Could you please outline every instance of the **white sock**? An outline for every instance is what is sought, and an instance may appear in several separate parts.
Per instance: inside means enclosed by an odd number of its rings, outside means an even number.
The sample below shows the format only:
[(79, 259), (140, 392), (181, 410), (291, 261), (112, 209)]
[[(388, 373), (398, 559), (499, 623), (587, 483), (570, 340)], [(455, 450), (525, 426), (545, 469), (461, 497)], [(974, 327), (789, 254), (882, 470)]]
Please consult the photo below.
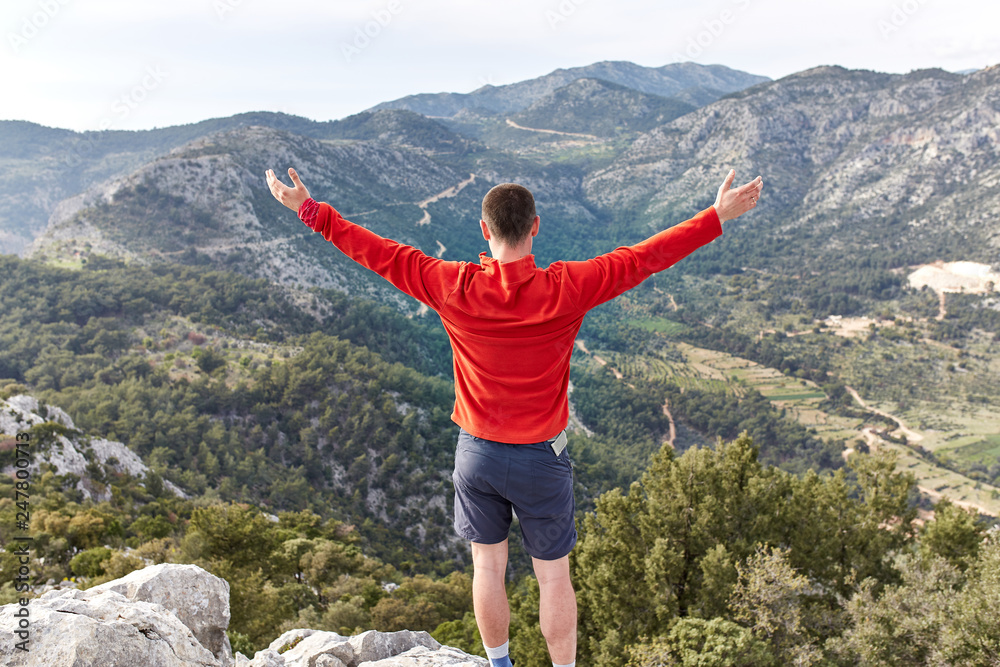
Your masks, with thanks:
[(576, 663), (575, 661), (572, 662), (565, 665), (557, 665), (553, 662), (553, 667), (575, 667)]
[(486, 647), (484, 643), (485, 650), (489, 659), (499, 659), (509, 655), (509, 640), (500, 646), (494, 648)]

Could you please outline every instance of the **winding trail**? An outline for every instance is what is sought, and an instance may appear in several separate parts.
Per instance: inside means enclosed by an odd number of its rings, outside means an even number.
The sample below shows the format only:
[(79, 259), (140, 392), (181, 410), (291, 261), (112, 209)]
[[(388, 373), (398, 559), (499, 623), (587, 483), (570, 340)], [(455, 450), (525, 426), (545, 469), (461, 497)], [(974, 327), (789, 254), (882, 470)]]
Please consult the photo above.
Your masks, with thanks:
[(676, 428), (674, 419), (669, 409), (669, 399), (666, 399), (662, 409), (664, 415), (668, 418), (669, 426), (669, 433), (667, 441), (671, 448), (675, 448), (676, 434)]
[(533, 128), (522, 126), (508, 118), (506, 122), (507, 125), (516, 129), (527, 131), (565, 136), (596, 141), (601, 141), (601, 139), (595, 135), (580, 133), (575, 133), (538, 128)]
[(583, 340), (576, 338), (575, 343), (578, 349), (594, 359), (600, 366), (607, 366), (616, 378), (617, 379), (622, 380), (624, 376), (617, 368), (608, 365), (607, 360), (597, 355), (590, 352), (586, 347)]
[(670, 305), (671, 309), (675, 312), (679, 310), (679, 307), (672, 293), (667, 292), (659, 287), (654, 286), (653, 289), (656, 292), (665, 295), (669, 300)]
[(848, 386), (844, 386), (846, 390), (861, 407), (869, 411), (894, 421), (898, 426), (897, 430), (904, 434), (909, 442), (918, 442), (924, 439), (924, 435), (911, 429), (899, 418), (893, 415), (868, 405), (860, 396), (857, 391)]
[[(865, 409), (895, 421), (899, 426), (898, 430), (905, 434), (911, 443), (922, 439), (923, 435), (910, 429), (898, 418), (890, 414), (867, 405), (852, 387), (845, 388), (857, 402)], [(861, 430), (861, 435), (872, 452), (878, 450), (883, 441), (876, 430), (869, 426)], [(997, 516), (996, 511), (984, 506), (971, 502), (948, 497), (949, 501), (958, 506), (989, 516)], [(939, 500), (947, 496), (934, 488), (917, 483), (915, 488), (935, 500)], [(843, 452), (845, 460), (854, 450), (850, 449)]]
[(430, 224), (431, 220), (431, 216), (428, 210), (429, 205), (434, 203), (442, 199), (454, 197), (463, 189), (467, 186), (475, 182), (476, 176), (474, 173), (470, 173), (469, 177), (455, 185), (448, 188), (437, 194), (415, 204), (423, 210), (423, 217), (416, 223), (418, 226)]

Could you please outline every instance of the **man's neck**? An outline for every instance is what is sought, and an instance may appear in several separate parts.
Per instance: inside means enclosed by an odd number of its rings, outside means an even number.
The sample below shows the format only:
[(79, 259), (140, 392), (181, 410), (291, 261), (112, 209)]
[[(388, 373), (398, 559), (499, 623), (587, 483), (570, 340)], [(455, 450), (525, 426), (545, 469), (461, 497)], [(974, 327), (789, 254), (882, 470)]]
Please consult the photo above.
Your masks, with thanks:
[(532, 254), (532, 248), (531, 237), (528, 237), (525, 241), (517, 246), (512, 247), (500, 243), (496, 243), (491, 240), (489, 244), (492, 257), (501, 263), (512, 262)]

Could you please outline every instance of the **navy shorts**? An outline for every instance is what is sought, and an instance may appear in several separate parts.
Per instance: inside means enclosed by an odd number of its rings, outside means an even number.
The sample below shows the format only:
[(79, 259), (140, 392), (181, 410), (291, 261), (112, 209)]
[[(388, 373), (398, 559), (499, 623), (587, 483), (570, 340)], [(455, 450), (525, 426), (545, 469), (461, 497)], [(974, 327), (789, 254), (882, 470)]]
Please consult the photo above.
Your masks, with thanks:
[(455, 530), (461, 537), (476, 543), (495, 544), (507, 539), (514, 511), (519, 521), (525, 550), (532, 556), (541, 560), (556, 560), (569, 554), (578, 539), (574, 519), (575, 511), (572, 465), (565, 448), (557, 457), (551, 446), (552, 440), (531, 444), (509, 444), (478, 438), (461, 429), (459, 433), (453, 477), (455, 492)]

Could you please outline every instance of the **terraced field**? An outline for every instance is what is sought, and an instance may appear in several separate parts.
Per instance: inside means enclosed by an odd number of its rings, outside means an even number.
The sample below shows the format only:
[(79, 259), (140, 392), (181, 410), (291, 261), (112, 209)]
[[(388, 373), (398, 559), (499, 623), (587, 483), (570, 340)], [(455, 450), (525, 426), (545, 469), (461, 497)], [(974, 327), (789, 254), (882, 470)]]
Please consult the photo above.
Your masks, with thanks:
[[(601, 350), (587, 350), (584, 344), (577, 346), (593, 359), (598, 359), (619, 373), (623, 381), (633, 378), (664, 379), (683, 387), (726, 392), (741, 397), (752, 389), (759, 392), (784, 411), (786, 417), (814, 430), (820, 437), (845, 442), (845, 455), (863, 441), (870, 447), (891, 449), (899, 455), (899, 467), (915, 474), (920, 490), (934, 500), (944, 497), (992, 516), (1000, 516), (1000, 490), (934, 464), (910, 447), (887, 440), (870, 428), (865, 428), (866, 420), (848, 418), (828, 413), (817, 407), (827, 396), (815, 382), (787, 376), (776, 369), (763, 366), (752, 361), (674, 341), (657, 355), (629, 355)], [(1000, 456), (1000, 435), (988, 435), (1000, 432), (1000, 423), (994, 424), (976, 410), (956, 422), (954, 415), (941, 430), (931, 428), (924, 431), (925, 423), (917, 418), (911, 421), (912, 411), (905, 416), (913, 434), (921, 436), (920, 445), (932, 451), (945, 450), (958, 456), (991, 462)]]

